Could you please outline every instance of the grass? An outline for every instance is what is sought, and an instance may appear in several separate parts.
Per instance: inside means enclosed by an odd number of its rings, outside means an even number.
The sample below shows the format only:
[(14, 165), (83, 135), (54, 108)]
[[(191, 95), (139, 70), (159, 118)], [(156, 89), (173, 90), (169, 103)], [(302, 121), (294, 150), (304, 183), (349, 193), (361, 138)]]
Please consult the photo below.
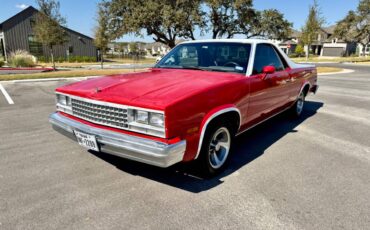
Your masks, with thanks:
[[(29, 79), (50, 78), (67, 78), (74, 77), (95, 76), (100, 76), (116, 74), (135, 72), (134, 71), (133, 69), (102, 69), (104, 70), (99, 69), (97, 70), (78, 70), (64, 71), (46, 72), (42, 73), (22, 74), (16, 74), (0, 75), (0, 81), (15, 80)], [(146, 70), (144, 69), (137, 69), (136, 72)]]
[(344, 69), (341, 68), (329, 67), (317, 67), (317, 72), (320, 73), (331, 73), (340, 72)]
[[(326, 57), (312, 57), (308, 59), (308, 62), (347, 62), (370, 62), (370, 56), (366, 57), (332, 57), (334, 58)], [(302, 57), (298, 58), (290, 58), (295, 62), (306, 62), (306, 58), (305, 57)]]
[[(31, 79), (48, 78), (68, 78), (73, 77), (96, 76), (100, 76), (116, 74), (135, 72), (133, 69), (95, 69), (93, 70), (85, 69), (82, 70), (68, 70), (64, 71), (46, 72), (42, 73), (20, 74), (16, 74), (0, 75), (0, 81), (13, 80)], [(318, 73), (340, 72), (344, 69), (339, 68), (329, 67), (317, 67)], [(137, 69), (136, 72), (142, 71), (146, 69)]]
[[(147, 58), (143, 59), (135, 60), (128, 58), (113, 58), (111, 59), (107, 59), (104, 63), (104, 65), (119, 64), (154, 64), (156, 61), (156, 59), (152, 58)], [(98, 62), (85, 62), (81, 63), (75, 62), (69, 63), (71, 62), (62, 62), (60, 63), (55, 63), (57, 67), (77, 68), (82, 68), (83, 66), (90, 65), (99, 65), (102, 63)], [(40, 66), (44, 67), (48, 67), (52, 66), (52, 63), (39, 63)]]

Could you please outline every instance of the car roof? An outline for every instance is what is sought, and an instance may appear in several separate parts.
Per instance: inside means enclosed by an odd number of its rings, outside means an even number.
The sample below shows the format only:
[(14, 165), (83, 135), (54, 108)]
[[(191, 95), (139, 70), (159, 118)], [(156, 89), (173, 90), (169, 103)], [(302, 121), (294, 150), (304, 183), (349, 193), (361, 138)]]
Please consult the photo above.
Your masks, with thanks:
[(272, 41), (264, 39), (206, 39), (202, 40), (195, 40), (182, 42), (181, 44), (198, 43), (215, 43), (219, 42), (228, 43), (243, 43), (254, 44), (263, 43), (274, 44)]

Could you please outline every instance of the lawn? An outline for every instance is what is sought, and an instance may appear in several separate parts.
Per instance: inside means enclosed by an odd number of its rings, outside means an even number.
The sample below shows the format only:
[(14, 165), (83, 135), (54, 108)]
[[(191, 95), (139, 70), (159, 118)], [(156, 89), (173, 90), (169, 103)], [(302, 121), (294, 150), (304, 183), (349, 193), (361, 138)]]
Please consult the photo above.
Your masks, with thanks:
[[(116, 58), (112, 59), (107, 59), (104, 63), (104, 65), (125, 64), (154, 64), (156, 61), (156, 59), (152, 58), (148, 58), (136, 60), (128, 58)], [(80, 63), (76, 62), (69, 63), (71, 62), (62, 62), (60, 63), (55, 63), (57, 67), (77, 68), (82, 68), (83, 66), (90, 65), (99, 65), (102, 63), (98, 62), (84, 62)], [(44, 67), (48, 67), (52, 66), (52, 63), (39, 63), (39, 65)]]
[[(0, 75), (0, 81), (12, 80), (33, 79), (56, 78), (68, 78), (73, 77), (96, 76), (100, 76), (116, 74), (134, 72), (134, 69), (96, 69), (92, 70), (86, 69), (76, 70), (67, 70), (51, 72), (38, 73), (26, 74), (16, 74)], [(329, 67), (317, 67), (318, 73), (340, 72), (344, 69), (339, 68)], [(145, 69), (135, 69), (136, 72), (147, 70)]]
[(329, 67), (317, 67), (317, 72), (320, 73), (331, 73), (340, 72), (344, 69), (341, 68)]
[[(85, 70), (76, 70), (64, 71), (46, 72), (42, 73), (24, 74), (16, 74), (0, 75), (0, 81), (11, 80), (33, 79), (56, 78), (69, 78), (74, 77), (95, 76), (100, 76), (116, 74), (134, 72), (134, 70), (132, 69), (105, 69), (91, 70), (87, 70), (83, 69)], [(146, 70), (144, 69), (135, 69), (136, 72)]]
[[(312, 57), (308, 59), (308, 62), (347, 62), (361, 62), (367, 63), (365, 62), (370, 62), (370, 56), (366, 57), (332, 57), (334, 58), (326, 57)], [(290, 58), (295, 62), (306, 62), (306, 58), (305, 57), (302, 57), (298, 58)]]

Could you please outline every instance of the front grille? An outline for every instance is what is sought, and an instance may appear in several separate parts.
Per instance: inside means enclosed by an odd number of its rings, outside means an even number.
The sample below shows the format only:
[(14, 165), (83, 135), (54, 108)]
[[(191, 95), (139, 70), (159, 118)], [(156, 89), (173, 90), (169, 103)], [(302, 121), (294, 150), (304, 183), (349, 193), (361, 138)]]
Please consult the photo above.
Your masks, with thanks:
[(89, 121), (93, 123), (119, 128), (128, 128), (127, 113), (127, 109), (110, 106), (93, 103), (80, 100), (72, 98), (71, 101), (72, 107), (72, 111), (73, 115), (82, 119)]

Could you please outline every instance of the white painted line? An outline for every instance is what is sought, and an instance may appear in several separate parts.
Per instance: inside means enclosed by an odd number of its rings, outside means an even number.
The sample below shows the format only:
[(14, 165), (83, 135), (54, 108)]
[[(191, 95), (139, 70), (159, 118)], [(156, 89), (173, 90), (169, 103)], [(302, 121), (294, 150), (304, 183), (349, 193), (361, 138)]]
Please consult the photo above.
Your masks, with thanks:
[(0, 85), (0, 91), (2, 92), (6, 99), (9, 104), (14, 104), (14, 102), (10, 96), (2, 85), (1, 83)]

